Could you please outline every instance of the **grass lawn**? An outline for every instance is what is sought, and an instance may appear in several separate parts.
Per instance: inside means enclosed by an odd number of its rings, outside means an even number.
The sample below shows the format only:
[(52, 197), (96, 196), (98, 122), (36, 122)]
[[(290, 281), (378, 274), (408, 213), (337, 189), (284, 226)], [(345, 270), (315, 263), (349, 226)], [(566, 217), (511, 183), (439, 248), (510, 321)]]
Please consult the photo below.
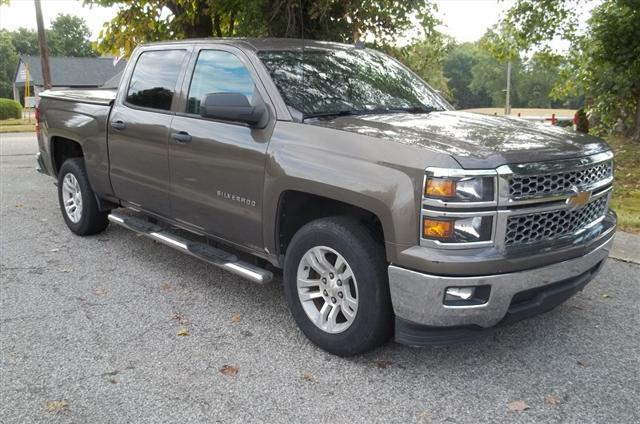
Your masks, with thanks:
[(31, 117), (30, 123), (28, 119), (12, 119), (0, 120), (0, 133), (23, 132), (35, 132), (35, 118)]
[(615, 172), (614, 193), (612, 203), (612, 208), (617, 212), (619, 221), (619, 228), (624, 231), (632, 232), (640, 234), (640, 143), (635, 143), (624, 137), (609, 137), (607, 140), (615, 152)]

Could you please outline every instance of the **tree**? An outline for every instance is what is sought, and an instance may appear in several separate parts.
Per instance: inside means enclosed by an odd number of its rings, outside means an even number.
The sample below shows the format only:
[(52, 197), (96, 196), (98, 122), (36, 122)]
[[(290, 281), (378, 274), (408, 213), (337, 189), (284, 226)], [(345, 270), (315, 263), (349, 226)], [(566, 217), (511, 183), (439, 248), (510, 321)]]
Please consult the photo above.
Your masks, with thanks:
[(19, 29), (9, 33), (12, 38), (13, 44), (18, 54), (33, 55), (39, 55), (39, 50), (36, 31), (21, 27)]
[(479, 63), (482, 56), (487, 54), (475, 43), (463, 43), (452, 47), (444, 61), (443, 66), (443, 76), (447, 79), (454, 105), (458, 108), (464, 109), (468, 108), (487, 107), (492, 106), (492, 99), (485, 91), (483, 87), (477, 87), (473, 91), (470, 86), (473, 79), (473, 68)]
[(83, 18), (66, 14), (58, 14), (56, 18), (52, 20), (50, 28), (47, 32), (47, 37), (51, 56), (66, 56), (79, 57), (94, 56), (95, 54), (91, 46), (90, 40), (91, 32)]
[[(139, 43), (158, 40), (218, 36), (299, 37), (332, 41), (355, 42), (365, 35), (372, 36), (378, 45), (387, 44), (414, 26), (417, 19), (423, 27), (432, 28), (435, 24), (431, 0), (318, 0), (314, 1), (288, 0), (254, 0), (250, 1), (226, 0), (85, 0), (85, 4), (106, 6), (119, 5), (120, 9), (114, 19), (105, 25), (98, 38), (98, 50), (102, 53), (118, 54), (122, 48), (127, 56)], [(169, 15), (162, 12), (168, 9)]]
[(568, 58), (569, 65), (561, 73), (560, 82), (553, 91), (554, 96), (583, 94), (594, 99), (594, 112), (600, 116), (603, 127), (608, 130), (619, 117), (626, 121), (633, 139), (640, 142), (640, 2), (636, 0), (606, 0), (593, 10), (585, 33), (578, 33), (574, 9), (584, 6), (585, 0), (519, 0), (493, 31), (490, 45), (494, 54), (503, 56), (515, 50), (523, 51), (536, 47), (548, 50), (548, 41), (558, 36), (570, 40), (572, 44)]
[(385, 48), (386, 52), (395, 57), (417, 74), (450, 101), (453, 97), (448, 85), (447, 80), (443, 72), (443, 64), (452, 41), (433, 31), (430, 35), (407, 46), (399, 48), (389, 46)]
[(12, 82), (18, 61), (18, 55), (13, 44), (13, 41), (10, 33), (4, 31), (0, 31), (0, 97), (5, 98), (11, 98), (13, 94)]

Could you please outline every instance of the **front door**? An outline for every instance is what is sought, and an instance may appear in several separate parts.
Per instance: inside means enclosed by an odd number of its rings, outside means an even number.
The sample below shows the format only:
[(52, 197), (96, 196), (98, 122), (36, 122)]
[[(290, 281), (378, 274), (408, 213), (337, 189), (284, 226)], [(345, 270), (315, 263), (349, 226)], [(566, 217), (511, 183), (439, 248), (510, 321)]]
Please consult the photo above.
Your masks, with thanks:
[(179, 78), (189, 54), (183, 48), (174, 50), (151, 50), (142, 52), (137, 58), (128, 86), (123, 88), (127, 94), (121, 94), (115, 103), (108, 124), (108, 140), (111, 182), (115, 195), (119, 198), (139, 206), (148, 211), (163, 215), (170, 215), (168, 142), (171, 124), (173, 117), (172, 107)]
[(238, 50), (222, 47), (214, 49), (203, 48), (197, 54), (191, 80), (185, 79), (183, 91), (189, 94), (183, 99), (182, 112), (178, 111), (173, 119), (170, 141), (171, 202), (174, 218), (195, 227), (208, 234), (255, 249), (262, 249), (262, 213), (265, 155), (274, 120), (264, 129), (254, 129), (243, 123), (216, 121), (201, 117), (199, 112), (200, 102), (207, 93), (240, 92), (250, 98), (258, 88), (255, 84), (258, 80), (250, 64)]

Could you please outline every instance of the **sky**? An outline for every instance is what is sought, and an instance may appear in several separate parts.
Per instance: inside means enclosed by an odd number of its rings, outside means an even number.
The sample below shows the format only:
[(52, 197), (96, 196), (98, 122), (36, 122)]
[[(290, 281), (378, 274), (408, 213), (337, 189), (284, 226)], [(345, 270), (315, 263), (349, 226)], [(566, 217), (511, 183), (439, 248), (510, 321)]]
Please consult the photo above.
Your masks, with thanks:
[[(437, 15), (444, 24), (438, 29), (462, 42), (478, 40), (486, 31), (490, 27), (497, 22), (503, 13), (513, 4), (515, 0), (435, 0), (438, 10)], [(43, 18), (46, 26), (59, 13), (64, 13), (76, 15), (85, 19), (92, 33), (92, 39), (96, 39), (105, 21), (109, 21), (116, 13), (117, 7), (106, 8), (98, 7), (89, 8), (82, 6), (80, 1), (72, 0), (42, 0)], [(14, 30), (19, 27), (36, 28), (34, 2), (30, 0), (11, 0), (10, 6), (0, 6), (0, 29)], [(598, 4), (598, 0), (592, 3)]]

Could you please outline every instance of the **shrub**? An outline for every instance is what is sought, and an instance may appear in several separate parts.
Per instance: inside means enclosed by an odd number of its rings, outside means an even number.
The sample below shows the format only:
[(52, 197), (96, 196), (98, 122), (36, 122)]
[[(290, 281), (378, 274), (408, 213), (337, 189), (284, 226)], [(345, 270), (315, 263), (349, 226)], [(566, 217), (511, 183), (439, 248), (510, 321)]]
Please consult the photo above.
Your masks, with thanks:
[(22, 107), (20, 103), (16, 101), (9, 99), (4, 98), (0, 98), (0, 120), (14, 118), (20, 119), (22, 116)]

